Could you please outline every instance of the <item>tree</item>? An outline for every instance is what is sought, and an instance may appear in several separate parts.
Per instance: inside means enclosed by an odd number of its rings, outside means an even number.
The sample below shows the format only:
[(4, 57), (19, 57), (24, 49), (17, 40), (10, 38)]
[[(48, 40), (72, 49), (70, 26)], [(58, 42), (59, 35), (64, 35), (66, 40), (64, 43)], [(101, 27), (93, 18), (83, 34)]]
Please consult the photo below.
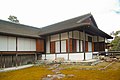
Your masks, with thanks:
[(10, 15), (8, 19), (12, 22), (17, 23), (19, 23), (19, 21), (16, 16), (14, 16)]
[(120, 30), (119, 30), (115, 32), (112, 32), (112, 34), (114, 37), (114, 39), (111, 43), (112, 47), (111, 50), (114, 51), (120, 51)]

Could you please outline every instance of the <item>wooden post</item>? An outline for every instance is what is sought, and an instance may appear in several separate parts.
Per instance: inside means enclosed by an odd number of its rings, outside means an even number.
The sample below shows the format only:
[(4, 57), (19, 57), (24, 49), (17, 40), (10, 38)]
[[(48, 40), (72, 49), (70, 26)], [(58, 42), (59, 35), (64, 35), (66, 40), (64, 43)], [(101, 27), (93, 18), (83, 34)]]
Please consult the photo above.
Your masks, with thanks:
[(69, 41), (70, 43), (69, 36), (69, 31), (68, 34), (68, 59), (69, 61), (69, 57), (70, 47)]
[(20, 56), (20, 67), (22, 63), (21, 58), (22, 55), (18, 55)]
[(2, 67), (2, 51), (1, 54), (1, 59), (0, 57), (1, 61), (1, 69)]
[(59, 34), (60, 46), (60, 54), (61, 52), (61, 34)]
[[(99, 47), (99, 36), (97, 36), (97, 44), (98, 48), (97, 46), (97, 51), (100, 52)], [(97, 56), (98, 58), (99, 54), (98, 52)]]
[(84, 56), (84, 60), (86, 60), (85, 48), (85, 39), (86, 35), (85, 37), (85, 31), (83, 29), (83, 48)]
[(35, 63), (37, 60), (37, 53), (35, 53)]
[(4, 54), (4, 60), (3, 67), (4, 69), (6, 65), (5, 64), (5, 56)]
[(17, 57), (18, 59), (18, 54), (16, 52), (16, 68), (18, 65), (18, 60)]
[(81, 34), (79, 30), (79, 52), (81, 52), (81, 46), (80, 41), (81, 43)]
[(46, 39), (49, 39), (49, 37), (45, 37), (44, 42), (45, 47), (44, 45), (45, 55), (45, 59), (43, 60), (46, 60), (46, 50), (47, 52), (46, 48), (47, 50)]
[(15, 55), (12, 55), (12, 68), (14, 65), (13, 56)]

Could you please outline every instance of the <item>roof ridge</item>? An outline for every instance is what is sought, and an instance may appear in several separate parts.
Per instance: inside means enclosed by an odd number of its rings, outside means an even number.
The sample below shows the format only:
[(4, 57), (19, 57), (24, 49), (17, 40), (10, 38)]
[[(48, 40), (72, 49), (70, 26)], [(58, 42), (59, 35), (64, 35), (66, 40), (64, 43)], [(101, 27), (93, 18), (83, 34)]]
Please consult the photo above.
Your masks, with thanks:
[(40, 28), (39, 28), (32, 26), (19, 23), (16, 23), (5, 20), (0, 19), (0, 21), (6, 22), (11, 24), (23, 26), (34, 28), (38, 29), (42, 29)]
[[(54, 25), (58, 24), (72, 20), (78, 18), (85, 16), (88, 16), (89, 14), (89, 18), (92, 14), (90, 13), (89, 13), (79, 16), (68, 19), (55, 23), (49, 25), (41, 28), (41, 29)], [(86, 19), (86, 18), (85, 17), (85, 19)]]

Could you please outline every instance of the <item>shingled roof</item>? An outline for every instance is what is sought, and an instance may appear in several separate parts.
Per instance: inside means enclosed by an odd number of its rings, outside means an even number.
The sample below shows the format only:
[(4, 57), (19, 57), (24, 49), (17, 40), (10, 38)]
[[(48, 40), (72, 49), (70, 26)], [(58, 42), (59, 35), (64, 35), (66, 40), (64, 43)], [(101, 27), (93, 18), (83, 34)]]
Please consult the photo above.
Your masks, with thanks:
[[(41, 36), (55, 34), (55, 33), (59, 33), (64, 32), (68, 30), (68, 31), (72, 30), (70, 31), (77, 29), (78, 30), (82, 29), (80, 30), (84, 29), (88, 32), (93, 33), (94, 31), (94, 34), (100, 36), (105, 37), (109, 39), (113, 38), (107, 34), (98, 28), (98, 27), (91, 13), (89, 13), (78, 17), (67, 20), (54, 24), (41, 28), (40, 34)], [(84, 28), (87, 26), (91, 26), (88, 28)]]
[(26, 25), (14, 23), (8, 21), (0, 20), (0, 33), (5, 34), (13, 35), (22, 36), (29, 37), (40, 38), (39, 34), (40, 30), (40, 28), (38, 28)]
[(93, 15), (92, 17), (91, 13), (89, 13), (84, 15), (78, 17), (67, 20), (54, 24), (41, 28), (38, 28), (26, 25), (14, 23), (8, 21), (0, 20), (0, 34), (4, 34), (18, 36), (28, 37), (39, 38), (42, 36), (47, 35), (56, 34), (54, 33), (59, 33), (67, 31), (75, 30), (76, 29), (80, 30), (81, 28), (81, 30), (84, 29), (85, 26), (91, 26), (88, 28), (89, 27), (85, 28), (86, 32), (90, 33), (94, 33), (92, 34), (96, 35), (108, 38), (108, 39), (111, 38), (113, 38), (98, 28), (96, 22), (94, 20)]
[(40, 35), (44, 35), (49, 34), (60, 31), (73, 28), (77, 27), (81, 25), (84, 25), (80, 23), (91, 16), (90, 12), (89, 14), (87, 14), (74, 18), (67, 20), (57, 23), (51, 25), (41, 28), (41, 30)]

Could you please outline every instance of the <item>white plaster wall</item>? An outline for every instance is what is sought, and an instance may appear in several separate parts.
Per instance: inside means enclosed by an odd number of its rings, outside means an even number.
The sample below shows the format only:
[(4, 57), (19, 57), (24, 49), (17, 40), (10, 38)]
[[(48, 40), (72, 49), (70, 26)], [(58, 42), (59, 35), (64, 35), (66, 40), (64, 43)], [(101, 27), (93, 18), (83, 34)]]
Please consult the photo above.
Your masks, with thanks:
[(57, 58), (65, 58), (63, 59), (68, 60), (68, 54), (66, 53), (64, 54), (57, 54)]
[(46, 59), (45, 58), (45, 54), (42, 54), (42, 60)]
[(51, 35), (51, 41), (55, 41), (59, 40), (59, 34), (54, 34), (56, 35)]
[(75, 39), (79, 39), (79, 31), (73, 31), (73, 38)]
[(16, 37), (8, 37), (8, 46), (7, 44), (8, 48), (8, 51), (16, 51)]
[(61, 52), (66, 52), (66, 40), (62, 40), (64, 41), (61, 41)]
[(31, 40), (30, 51), (36, 51), (36, 39), (31, 39), (30, 42)]
[(83, 51), (83, 43), (84, 42), (80, 41), (80, 49), (82, 53)]
[(49, 35), (46, 40), (46, 53), (50, 53), (50, 42)]
[(70, 55), (69, 59), (70, 57), (70, 60), (74, 61), (79, 60), (83, 60), (84, 58), (84, 53), (72, 53), (68, 54)]
[(69, 38), (72, 38), (72, 31), (70, 31), (69, 34)]
[(56, 41), (55, 44), (55, 53), (60, 53), (60, 41)]
[(66, 31), (65, 33), (61, 33), (61, 40), (68, 39), (68, 33)]
[(85, 58), (86, 56), (86, 60), (92, 59), (92, 52), (87, 52)]
[(24, 51), (31, 51), (30, 48), (30, 39), (24, 38)]
[(35, 39), (23, 38), (19, 38), (17, 39), (18, 41), (17, 40), (18, 44), (17, 45), (16, 43), (16, 37), (4, 36), (0, 36), (0, 51), (16, 51), (16, 44), (19, 52), (20, 51), (36, 51), (36, 40)]
[(88, 51), (92, 51), (92, 42), (88, 42)]
[(7, 40), (7, 36), (0, 36), (0, 51), (7, 51), (7, 44), (8, 44)]
[(24, 51), (24, 38), (17, 38), (17, 50), (20, 51)]
[[(84, 53), (70, 53), (69, 55), (69, 59), (73, 61), (84, 60)], [(57, 58), (65, 58), (63, 59), (68, 60), (68, 53), (64, 53), (66, 54), (56, 54)], [(55, 58), (55, 54), (46, 54), (46, 59), (50, 60), (54, 60)], [(92, 52), (88, 52), (87, 54), (86, 52), (86, 60), (92, 59)], [(45, 59), (45, 54), (42, 54), (42, 59)]]
[(79, 40), (77, 40), (76, 44), (77, 48), (77, 52), (79, 52), (79, 47), (80, 49), (79, 45), (80, 46), (79, 44)]
[(19, 51), (36, 51), (36, 40), (35, 39), (23, 38), (19, 38), (16, 40), (18, 40), (17, 44), (18, 48), (17, 46), (18, 50)]
[[(55, 60), (55, 54), (46, 54), (46, 59), (51, 60)], [(45, 59), (45, 54), (42, 54), (42, 59)]]

